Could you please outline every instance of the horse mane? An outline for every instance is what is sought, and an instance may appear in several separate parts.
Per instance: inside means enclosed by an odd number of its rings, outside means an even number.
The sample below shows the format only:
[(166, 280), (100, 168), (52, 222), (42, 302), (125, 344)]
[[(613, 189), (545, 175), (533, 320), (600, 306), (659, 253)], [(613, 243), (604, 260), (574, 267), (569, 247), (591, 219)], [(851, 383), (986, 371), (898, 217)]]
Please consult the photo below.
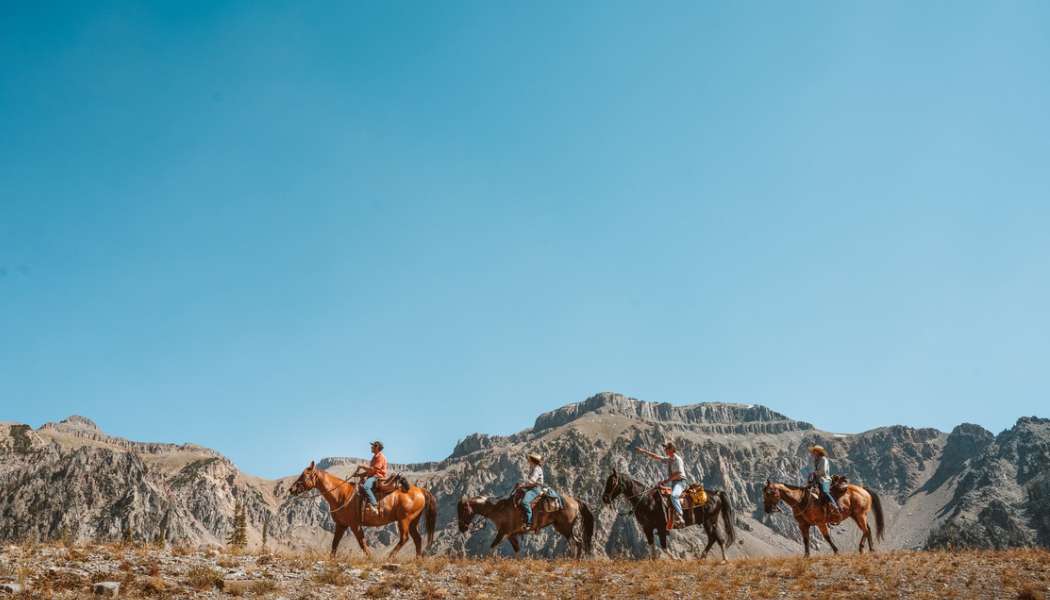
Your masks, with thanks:
[(794, 491), (797, 491), (806, 489), (805, 486), (801, 486), (782, 482), (773, 482)]

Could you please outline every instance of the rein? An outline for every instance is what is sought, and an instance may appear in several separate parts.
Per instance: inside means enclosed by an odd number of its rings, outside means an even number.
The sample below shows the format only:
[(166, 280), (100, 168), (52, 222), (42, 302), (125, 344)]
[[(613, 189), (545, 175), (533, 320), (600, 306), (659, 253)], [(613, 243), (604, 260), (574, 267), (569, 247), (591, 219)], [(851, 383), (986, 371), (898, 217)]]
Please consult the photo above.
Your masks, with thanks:
[(338, 489), (346, 485), (352, 486), (352, 492), (344, 502), (336, 509), (329, 509), (329, 513), (334, 516), (334, 514), (349, 505), (349, 504), (356, 496), (358, 487), (347, 480), (342, 478), (338, 478), (342, 481), (335, 488), (329, 489), (325, 486), (325, 491), (330, 494), (334, 489)]
[[(628, 496), (623, 492), (618, 496), (631, 503), (632, 507), (629, 511), (625, 512), (619, 511), (616, 513), (620, 516), (629, 516), (635, 513), (637, 507), (635, 503), (631, 502), (631, 500), (645, 496), (651, 493), (659, 488), (659, 484), (636, 494)], [(618, 484), (622, 491), (624, 487), (625, 487), (625, 482), (622, 481)], [(627, 480), (636, 483), (640, 484), (641, 483), (631, 480)]]
[[(330, 474), (326, 471), (322, 471), (340, 480), (340, 483), (331, 488), (324, 485), (323, 480), (319, 481), (319, 485), (313, 489), (319, 489), (318, 495), (310, 496), (301, 495), (295, 496), (295, 500), (324, 498), (324, 494), (319, 491), (323, 489), (325, 493), (331, 494), (335, 490), (347, 485), (353, 486), (353, 490), (350, 495), (339, 507), (334, 509), (329, 508), (329, 513), (333, 515), (344, 508), (356, 497), (357, 491), (357, 486), (353, 484), (346, 479)], [(319, 480), (319, 476), (315, 475)]]

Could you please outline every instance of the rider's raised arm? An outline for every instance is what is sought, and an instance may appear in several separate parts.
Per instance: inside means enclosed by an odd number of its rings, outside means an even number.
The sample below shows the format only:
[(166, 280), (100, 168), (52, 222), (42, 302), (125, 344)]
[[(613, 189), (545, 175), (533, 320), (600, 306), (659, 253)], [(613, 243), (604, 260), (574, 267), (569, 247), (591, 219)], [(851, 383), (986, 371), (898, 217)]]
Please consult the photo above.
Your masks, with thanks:
[(655, 460), (658, 460), (662, 462), (666, 462), (668, 457), (665, 457), (640, 447), (634, 449), (639, 453), (643, 454)]

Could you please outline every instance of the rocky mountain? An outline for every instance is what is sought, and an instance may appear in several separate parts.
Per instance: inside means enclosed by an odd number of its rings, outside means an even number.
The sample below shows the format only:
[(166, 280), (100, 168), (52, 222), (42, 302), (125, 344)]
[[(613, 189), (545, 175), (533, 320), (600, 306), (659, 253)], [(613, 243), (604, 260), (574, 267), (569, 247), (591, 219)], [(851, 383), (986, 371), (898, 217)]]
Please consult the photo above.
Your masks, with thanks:
[[(686, 458), (688, 476), (709, 488), (725, 490), (735, 509), (740, 541), (730, 556), (792, 553), (800, 551), (798, 528), (788, 515), (762, 513), (761, 488), (767, 478), (798, 483), (805, 479), (806, 448), (817, 442), (828, 448), (836, 470), (880, 493), (887, 516), (887, 536), (882, 548), (1050, 546), (1050, 419), (1024, 418), (997, 436), (975, 425), (963, 424), (950, 433), (894, 425), (857, 434), (833, 434), (756, 405), (705, 403), (684, 406), (640, 401), (617, 394), (603, 393), (540, 415), (532, 427), (510, 436), (468, 435), (441, 461), (393, 466), (433, 492), (439, 501), (439, 529), (432, 552), (474, 555), (486, 552), (493, 535), (489, 527), (463, 537), (455, 528), (455, 503), (462, 495), (505, 495), (523, 475), (523, 454), (533, 450), (545, 456), (548, 483), (589, 503), (596, 513), (596, 553), (612, 556), (643, 556), (645, 541), (623, 503), (603, 507), (599, 498), (605, 479), (613, 468), (649, 483), (662, 477), (662, 466), (632, 451), (636, 447), (657, 448), (664, 440), (674, 440)], [(293, 498), (285, 492), (297, 474), (273, 481), (247, 475), (219, 453), (199, 446), (133, 442), (105, 434), (88, 419), (76, 416), (35, 429), (20, 424), (0, 424), (0, 539), (133, 539), (192, 545), (222, 544), (232, 530), (235, 505), (246, 508), (249, 544), (286, 547), (325, 549), (332, 536), (327, 507), (317, 497)], [(673, 545), (680, 553), (695, 554), (705, 541), (702, 530), (693, 527), (673, 533)], [(527, 536), (525, 552), (542, 556), (565, 550), (553, 533)], [(319, 461), (320, 466), (343, 476), (364, 459), (330, 457)], [(856, 529), (848, 524), (833, 531), (842, 548), (856, 547)], [(382, 546), (392, 543), (393, 526), (369, 533), (371, 543)], [(348, 538), (342, 552), (356, 545)]]

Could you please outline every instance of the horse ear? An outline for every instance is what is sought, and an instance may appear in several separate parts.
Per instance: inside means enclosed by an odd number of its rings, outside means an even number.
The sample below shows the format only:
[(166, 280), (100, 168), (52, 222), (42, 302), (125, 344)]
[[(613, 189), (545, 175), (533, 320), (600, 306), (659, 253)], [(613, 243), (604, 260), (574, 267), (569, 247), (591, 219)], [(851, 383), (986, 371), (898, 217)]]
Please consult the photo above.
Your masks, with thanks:
[(766, 484), (767, 486), (771, 485), (771, 483), (769, 479), (767, 477)]
[(315, 467), (315, 462), (312, 460), (308, 468), (309, 470), (313, 470)]
[(612, 475), (615, 476), (617, 475), (617, 472), (615, 468), (613, 468), (612, 471)]

